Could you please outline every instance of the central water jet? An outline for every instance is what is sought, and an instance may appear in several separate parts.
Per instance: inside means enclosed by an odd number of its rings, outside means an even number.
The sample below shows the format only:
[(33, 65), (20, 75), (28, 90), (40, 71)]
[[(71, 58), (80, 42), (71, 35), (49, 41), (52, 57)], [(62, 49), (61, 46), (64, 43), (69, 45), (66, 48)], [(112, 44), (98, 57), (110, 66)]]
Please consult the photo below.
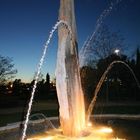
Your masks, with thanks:
[(59, 108), (60, 116), (60, 121), (62, 130), (64, 135), (71, 136), (77, 136), (81, 135), (81, 133), (85, 126), (85, 110), (84, 99), (82, 90), (81, 85), (80, 75), (79, 68), (79, 64), (77, 48), (77, 43), (76, 26), (74, 10), (74, 0), (62, 0), (60, 1), (59, 20), (61, 20), (66, 21), (70, 28), (71, 28), (72, 33), (71, 37), (66, 27), (62, 26), (58, 28), (58, 39), (59, 39), (57, 56), (56, 77), (56, 83), (57, 93), (60, 109)]

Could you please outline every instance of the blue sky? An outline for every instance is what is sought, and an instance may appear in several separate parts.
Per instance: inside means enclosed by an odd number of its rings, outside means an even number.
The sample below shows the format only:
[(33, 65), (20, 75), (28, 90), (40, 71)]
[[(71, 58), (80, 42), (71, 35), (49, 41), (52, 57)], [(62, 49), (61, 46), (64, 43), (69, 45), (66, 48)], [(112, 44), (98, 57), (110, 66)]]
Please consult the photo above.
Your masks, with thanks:
[[(16, 77), (22, 79), (22, 81), (31, 81), (37, 68), (38, 63), (43, 51), (44, 44), (48, 37), (50, 31), (52, 27), (56, 22), (58, 18), (59, 4), (59, 0), (0, 0), (0, 55), (4, 56), (8, 56), (12, 58), (18, 73)], [(129, 49), (130, 53), (135, 49), (137, 44), (140, 44), (140, 9), (140, 0), (122, 0), (122, 2), (118, 5), (115, 8), (105, 20), (104, 23), (108, 25), (111, 30), (116, 31), (120, 30), (121, 34), (125, 39), (125, 44), (128, 44)], [(77, 25), (79, 50), (88, 36), (93, 32), (98, 18), (104, 9), (107, 8), (111, 1), (116, 1), (114, 0), (75, 0), (75, 10)], [(54, 76), (57, 48), (57, 34), (56, 32), (48, 49), (44, 64), (42, 68), (42, 73), (45, 75), (48, 71), (52, 77)]]

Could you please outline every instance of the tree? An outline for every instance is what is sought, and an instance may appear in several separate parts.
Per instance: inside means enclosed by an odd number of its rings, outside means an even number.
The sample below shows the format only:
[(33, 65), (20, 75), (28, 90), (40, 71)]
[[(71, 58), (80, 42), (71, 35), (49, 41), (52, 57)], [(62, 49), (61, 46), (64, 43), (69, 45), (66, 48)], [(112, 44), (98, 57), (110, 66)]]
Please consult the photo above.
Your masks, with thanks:
[[(100, 27), (96, 33), (96, 34), (93, 33), (92, 35), (87, 41), (84, 46), (84, 51), (85, 52), (81, 53), (81, 59), (85, 59), (84, 60), (80, 60), (87, 65), (92, 65), (89, 63), (93, 62), (96, 63), (92, 66), (96, 66), (97, 63), (99, 59), (103, 59), (113, 54), (115, 49), (119, 49), (122, 53), (123, 52), (125, 48), (126, 50), (124, 43), (124, 39), (121, 35), (120, 32), (113, 32), (107, 27), (109, 26), (104, 25)], [(82, 66), (85, 64), (81, 64)]]
[(50, 82), (50, 77), (49, 73), (47, 73), (46, 78), (46, 82), (49, 86)]
[[(37, 79), (38, 82), (43, 80), (43, 74), (40, 72), (38, 76), (38, 81)], [(33, 78), (35, 81), (37, 74), (37, 72), (35, 72)]]
[(21, 79), (15, 79), (13, 83), (13, 93), (16, 95), (20, 95), (22, 92), (22, 84)]
[[(140, 52), (139, 48), (137, 48), (136, 55), (136, 73), (137, 77), (139, 80), (140, 82)], [(139, 47), (139, 46), (138, 45), (138, 47)]]
[(12, 59), (8, 57), (4, 57), (0, 55), (0, 84), (2, 84), (6, 82), (10, 79), (14, 78), (14, 77), (17, 72), (16, 68), (15, 70), (14, 67), (13, 60)]
[(92, 97), (93, 97), (93, 91), (94, 91), (97, 80), (96, 77), (96, 70), (91, 67), (87, 66), (85, 66), (81, 68), (80, 71), (81, 80), (82, 88), (84, 93), (86, 105), (86, 110), (88, 106)]
[(136, 64), (137, 66), (140, 65), (140, 52), (139, 48), (137, 48), (136, 53)]
[(50, 76), (48, 72), (46, 75), (46, 85), (47, 91), (49, 94), (50, 88)]
[[(98, 95), (100, 101), (101, 100), (105, 100), (106, 98), (106, 101), (111, 100), (117, 100), (122, 101), (129, 100), (133, 101), (138, 100), (139, 96), (139, 89), (137, 84), (131, 72), (127, 67), (123, 65), (118, 63), (119, 64), (116, 64), (112, 67), (107, 75), (107, 76), (102, 85)], [(136, 65), (134, 60), (132, 60), (130, 61), (126, 55), (123, 54), (119, 55), (113, 54), (103, 59), (99, 59), (95, 69), (94, 67), (94, 69), (89, 66), (85, 66), (81, 68), (81, 73), (82, 87), (86, 97), (86, 99), (90, 100), (90, 98), (93, 98), (95, 89), (96, 86), (103, 73), (104, 73), (107, 68), (111, 63), (112, 62), (116, 60), (122, 61), (129, 65), (131, 68), (135, 68)], [(137, 71), (139, 70), (137, 69), (136, 69)]]

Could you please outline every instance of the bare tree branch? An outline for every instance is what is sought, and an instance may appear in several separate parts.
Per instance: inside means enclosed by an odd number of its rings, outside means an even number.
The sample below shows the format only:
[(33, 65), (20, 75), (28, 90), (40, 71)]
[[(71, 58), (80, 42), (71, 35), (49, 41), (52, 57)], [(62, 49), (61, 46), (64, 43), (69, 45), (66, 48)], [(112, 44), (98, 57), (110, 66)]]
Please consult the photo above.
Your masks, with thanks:
[(14, 77), (17, 72), (16, 68), (15, 70), (14, 67), (13, 60), (12, 59), (8, 57), (4, 57), (0, 55), (0, 84), (1, 84)]

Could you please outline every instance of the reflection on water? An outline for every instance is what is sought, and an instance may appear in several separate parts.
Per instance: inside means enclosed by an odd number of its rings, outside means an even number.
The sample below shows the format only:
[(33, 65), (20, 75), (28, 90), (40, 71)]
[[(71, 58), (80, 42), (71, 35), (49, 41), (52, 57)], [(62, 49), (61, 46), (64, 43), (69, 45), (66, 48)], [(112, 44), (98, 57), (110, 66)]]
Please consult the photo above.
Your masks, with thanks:
[(126, 140), (123, 138), (119, 138), (114, 136), (114, 131), (111, 127), (100, 125), (95, 124), (93, 128), (90, 122), (90, 124), (86, 129), (86, 130), (82, 132), (81, 136), (77, 137), (67, 137), (63, 135), (62, 134), (62, 130), (60, 129), (48, 131), (47, 132), (36, 135), (29, 138), (26, 140), (94, 140), (92, 139), (97, 140)]

